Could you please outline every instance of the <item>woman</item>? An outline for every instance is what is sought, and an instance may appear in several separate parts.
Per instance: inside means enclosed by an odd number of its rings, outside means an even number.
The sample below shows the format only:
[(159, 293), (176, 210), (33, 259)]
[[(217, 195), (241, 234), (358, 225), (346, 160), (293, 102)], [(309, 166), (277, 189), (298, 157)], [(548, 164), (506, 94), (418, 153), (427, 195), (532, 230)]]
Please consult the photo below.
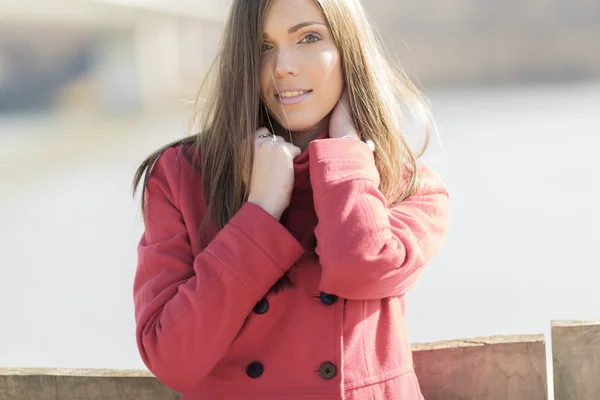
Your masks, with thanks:
[[(148, 158), (137, 171), (134, 188), (144, 175), (144, 233), (139, 244), (139, 259), (134, 286), (138, 347), (145, 363), (160, 381), (183, 394), (183, 400), (204, 399), (422, 399), (413, 364), (404, 316), (404, 297), (444, 241), (449, 212), (447, 188), (432, 171), (419, 166), (400, 129), (398, 98), (392, 88), (406, 91), (410, 86), (396, 84), (376, 45), (359, 0), (236, 0), (233, 4), (219, 58), (214, 90), (208, 100), (200, 133), (163, 148)], [(401, 94), (403, 102), (415, 95)]]

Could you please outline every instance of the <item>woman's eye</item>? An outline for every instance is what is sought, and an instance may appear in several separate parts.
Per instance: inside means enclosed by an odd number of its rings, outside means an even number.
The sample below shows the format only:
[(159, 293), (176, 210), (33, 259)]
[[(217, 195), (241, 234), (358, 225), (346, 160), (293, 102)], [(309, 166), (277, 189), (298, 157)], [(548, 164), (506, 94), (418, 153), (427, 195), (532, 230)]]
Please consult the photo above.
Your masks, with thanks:
[(318, 41), (321, 40), (320, 36), (316, 34), (308, 34), (299, 42), (302, 43), (313, 43)]
[(272, 47), (271, 45), (264, 43), (262, 46), (262, 51), (267, 51), (271, 49)]

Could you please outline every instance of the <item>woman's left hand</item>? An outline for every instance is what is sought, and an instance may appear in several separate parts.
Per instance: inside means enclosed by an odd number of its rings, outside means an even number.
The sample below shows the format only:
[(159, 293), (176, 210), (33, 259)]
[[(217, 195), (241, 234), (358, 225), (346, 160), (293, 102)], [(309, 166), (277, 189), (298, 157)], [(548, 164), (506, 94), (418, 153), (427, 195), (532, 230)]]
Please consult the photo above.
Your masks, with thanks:
[(345, 89), (337, 104), (334, 108), (331, 114), (329, 124), (329, 138), (340, 138), (346, 136), (351, 136), (359, 140), (360, 138), (353, 123), (350, 115), (351, 111), (350, 103), (348, 94)]

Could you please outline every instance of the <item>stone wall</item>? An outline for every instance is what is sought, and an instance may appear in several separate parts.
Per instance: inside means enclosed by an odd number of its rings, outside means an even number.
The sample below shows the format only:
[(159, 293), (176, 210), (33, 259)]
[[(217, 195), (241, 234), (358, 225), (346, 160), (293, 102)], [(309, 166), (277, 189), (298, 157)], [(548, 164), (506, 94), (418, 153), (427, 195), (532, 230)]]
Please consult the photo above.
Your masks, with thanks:
[[(548, 384), (554, 385), (555, 400), (596, 400), (600, 398), (600, 381), (597, 376), (600, 369), (600, 321), (557, 321), (552, 324), (552, 355), (554, 382), (547, 383), (545, 339), (543, 335), (503, 336), (439, 342), (413, 345), (415, 367), (426, 400), (544, 400), (548, 398)], [(5, 400), (177, 400), (180, 396), (162, 385), (146, 371), (0, 369), (0, 399)]]
[(461, 399), (494, 400), (524, 399), (531, 400), (546, 400), (548, 394), (547, 385), (546, 354), (544, 335), (528, 335), (526, 336), (503, 336), (413, 345), (415, 368), (420, 381), (423, 394), (426, 400), (457, 400)]
[(600, 320), (595, 321), (558, 321), (552, 324), (553, 368), (555, 400), (591, 400), (600, 399)]
[(0, 399), (5, 400), (138, 400), (177, 400), (181, 397), (157, 381), (152, 375), (145, 371), (99, 370), (70, 370), (48, 369), (0, 369)]

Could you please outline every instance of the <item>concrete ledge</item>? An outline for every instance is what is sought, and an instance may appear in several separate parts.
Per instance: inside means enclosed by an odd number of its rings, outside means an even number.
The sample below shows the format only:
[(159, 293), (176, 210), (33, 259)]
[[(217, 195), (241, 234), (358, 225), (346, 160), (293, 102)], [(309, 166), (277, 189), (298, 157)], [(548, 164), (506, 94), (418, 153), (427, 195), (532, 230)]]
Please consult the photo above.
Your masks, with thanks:
[[(425, 398), (429, 400), (469, 400), (473, 399), (498, 400), (547, 400), (546, 361), (544, 335), (526, 335), (522, 336), (499, 336), (452, 341), (446, 341), (413, 345), (415, 366)], [(132, 370), (46, 369), (13, 369), (0, 369), (0, 400), (129, 400), (133, 399), (154, 400), (175, 400), (181, 397), (160, 383), (148, 371)], [(584, 400), (592, 397), (579, 397), (578, 400)]]
[(547, 379), (545, 341), (543, 335), (527, 335), (525, 336), (499, 336), (457, 341), (448, 341), (413, 345), (415, 369), (419, 378), (424, 397), (428, 400), (461, 400), (474, 399), (497, 400), (547, 400)]
[(553, 367), (555, 400), (595, 400), (600, 399), (600, 320), (593, 321), (553, 321), (551, 329), (553, 354)]
[(167, 388), (159, 382), (147, 371), (53, 369), (0, 369), (0, 399), (5, 400), (130, 400), (134, 399), (147, 400), (179, 400), (181, 396)]

